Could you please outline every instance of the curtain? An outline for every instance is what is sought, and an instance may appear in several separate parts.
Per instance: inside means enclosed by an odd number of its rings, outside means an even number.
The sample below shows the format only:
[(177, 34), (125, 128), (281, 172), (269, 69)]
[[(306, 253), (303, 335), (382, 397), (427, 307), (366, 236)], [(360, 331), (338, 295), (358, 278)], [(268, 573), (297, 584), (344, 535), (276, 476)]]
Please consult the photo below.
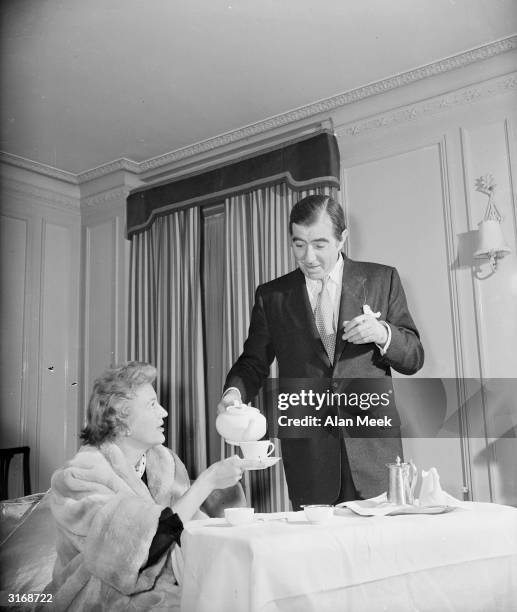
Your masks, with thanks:
[(129, 319), (129, 357), (133, 359), (152, 363), (158, 369), (157, 392), (159, 400), (168, 411), (167, 442), (183, 459), (192, 477), (196, 477), (206, 466), (206, 427), (205, 370), (203, 341), (201, 279), (201, 212), (199, 207), (191, 207), (157, 218), (148, 230), (131, 235)]
[[(223, 303), (224, 320), (223, 329), (224, 344), (223, 359), (226, 373), (241, 352), (248, 330), (255, 290), (258, 285), (292, 271), (295, 265), (290, 246), (289, 233), (289, 214), (294, 203), (309, 194), (323, 194), (335, 196), (336, 190), (331, 187), (321, 187), (303, 191), (293, 191), (285, 182), (277, 185), (230, 197), (225, 200), (225, 277)], [(248, 501), (259, 511), (265, 512), (289, 510), (289, 501), (283, 468), (281, 460), (276, 466), (267, 470), (247, 472), (244, 481)], [(236, 449), (225, 447), (222, 441), (221, 446), (222, 454), (232, 454)], [(277, 369), (274, 362), (269, 376), (276, 377)], [(275, 440), (276, 454), (280, 454), (279, 440)], [(261, 408), (262, 400), (258, 397), (257, 407)]]
[[(215, 399), (219, 392), (216, 377), (223, 377), (240, 353), (246, 336), (256, 286), (293, 269), (288, 236), (288, 218), (293, 202), (311, 193), (334, 193), (339, 187), (339, 148), (335, 136), (325, 129), (316, 134), (303, 135), (278, 147), (212, 169), (134, 190), (127, 198), (127, 230), (130, 241), (129, 358), (153, 363), (158, 368), (157, 395), (168, 412), (167, 443), (182, 457), (192, 478), (207, 466), (207, 447), (213, 460), (232, 452), (215, 434)], [(286, 509), (288, 505), (283, 470), (279, 467), (252, 475), (247, 474), (245, 483), (249, 501), (266, 510)], [(224, 236), (220, 237), (218, 224), (204, 234), (203, 209), (224, 203)], [(221, 323), (215, 335), (202, 326)], [(207, 252), (210, 244), (218, 253)], [(216, 358), (218, 367), (212, 367)]]
[(127, 228), (128, 236), (149, 228), (158, 217), (168, 215), (180, 208), (209, 205), (222, 202), (225, 198), (285, 182), (298, 191), (315, 188), (321, 185), (327, 185), (339, 188), (339, 149), (336, 136), (326, 130), (317, 134), (305, 135), (295, 140), (250, 156), (245, 156), (229, 164), (225, 164), (207, 171), (133, 190), (127, 199)]

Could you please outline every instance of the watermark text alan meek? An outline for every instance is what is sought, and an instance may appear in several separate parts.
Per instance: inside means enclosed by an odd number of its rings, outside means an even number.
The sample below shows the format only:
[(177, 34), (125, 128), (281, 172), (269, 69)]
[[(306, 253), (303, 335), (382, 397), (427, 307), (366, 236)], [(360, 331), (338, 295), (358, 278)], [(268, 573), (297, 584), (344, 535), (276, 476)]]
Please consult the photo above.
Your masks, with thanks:
[[(372, 408), (389, 407), (392, 391), (377, 393), (366, 392), (358, 393), (336, 393), (329, 390), (322, 392), (303, 389), (295, 393), (279, 393), (277, 397), (277, 407), (279, 411), (290, 410), (289, 415), (293, 414), (292, 408), (311, 408), (317, 412), (326, 407), (339, 407), (366, 411)], [(278, 418), (278, 425), (282, 427), (318, 427), (322, 426), (347, 427), (361, 426), (392, 427), (391, 417), (385, 416), (378, 418), (365, 414), (360, 414), (344, 417), (334, 414), (321, 417), (317, 414), (306, 414), (300, 417), (290, 416), (282, 413)]]

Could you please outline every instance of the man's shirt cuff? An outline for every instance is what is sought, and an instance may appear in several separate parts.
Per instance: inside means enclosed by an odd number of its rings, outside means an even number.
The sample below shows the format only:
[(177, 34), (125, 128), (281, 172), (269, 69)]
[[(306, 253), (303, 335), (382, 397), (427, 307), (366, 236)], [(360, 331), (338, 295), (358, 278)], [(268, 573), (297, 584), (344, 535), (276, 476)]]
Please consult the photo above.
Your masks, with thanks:
[(387, 339), (384, 345), (384, 346), (377, 344), (375, 345), (380, 349), (380, 353), (383, 357), (385, 355), (390, 345), (392, 337), (392, 334), (390, 326), (387, 322), (383, 321), (378, 321), (386, 328), (387, 332)]

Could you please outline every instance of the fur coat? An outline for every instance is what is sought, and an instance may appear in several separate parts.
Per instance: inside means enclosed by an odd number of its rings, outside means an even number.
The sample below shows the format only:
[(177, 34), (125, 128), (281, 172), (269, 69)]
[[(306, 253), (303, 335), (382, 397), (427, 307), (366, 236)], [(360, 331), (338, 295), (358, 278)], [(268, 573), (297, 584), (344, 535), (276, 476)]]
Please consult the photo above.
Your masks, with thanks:
[(57, 525), (57, 558), (48, 592), (54, 592), (54, 609), (79, 611), (158, 610), (170, 610), (179, 607), (182, 562), (180, 546), (174, 545), (155, 564), (140, 571), (147, 561), (150, 546), (157, 529), (159, 517), (164, 507), (171, 506), (189, 488), (189, 479), (185, 466), (176, 455), (161, 445), (155, 446), (146, 453), (147, 488), (114, 443), (105, 443), (99, 447), (83, 446), (72, 460), (53, 474), (51, 485), (51, 509)]

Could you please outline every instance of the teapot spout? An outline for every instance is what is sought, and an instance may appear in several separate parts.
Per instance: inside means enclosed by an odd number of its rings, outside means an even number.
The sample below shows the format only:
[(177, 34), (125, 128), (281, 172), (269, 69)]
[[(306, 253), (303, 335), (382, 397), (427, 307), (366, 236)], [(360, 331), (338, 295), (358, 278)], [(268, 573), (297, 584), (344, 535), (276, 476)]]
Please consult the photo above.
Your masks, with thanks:
[(242, 436), (244, 441), (252, 441), (261, 439), (265, 435), (266, 431), (266, 422), (264, 417), (261, 415), (262, 419), (250, 419), (249, 423), (244, 431)]

